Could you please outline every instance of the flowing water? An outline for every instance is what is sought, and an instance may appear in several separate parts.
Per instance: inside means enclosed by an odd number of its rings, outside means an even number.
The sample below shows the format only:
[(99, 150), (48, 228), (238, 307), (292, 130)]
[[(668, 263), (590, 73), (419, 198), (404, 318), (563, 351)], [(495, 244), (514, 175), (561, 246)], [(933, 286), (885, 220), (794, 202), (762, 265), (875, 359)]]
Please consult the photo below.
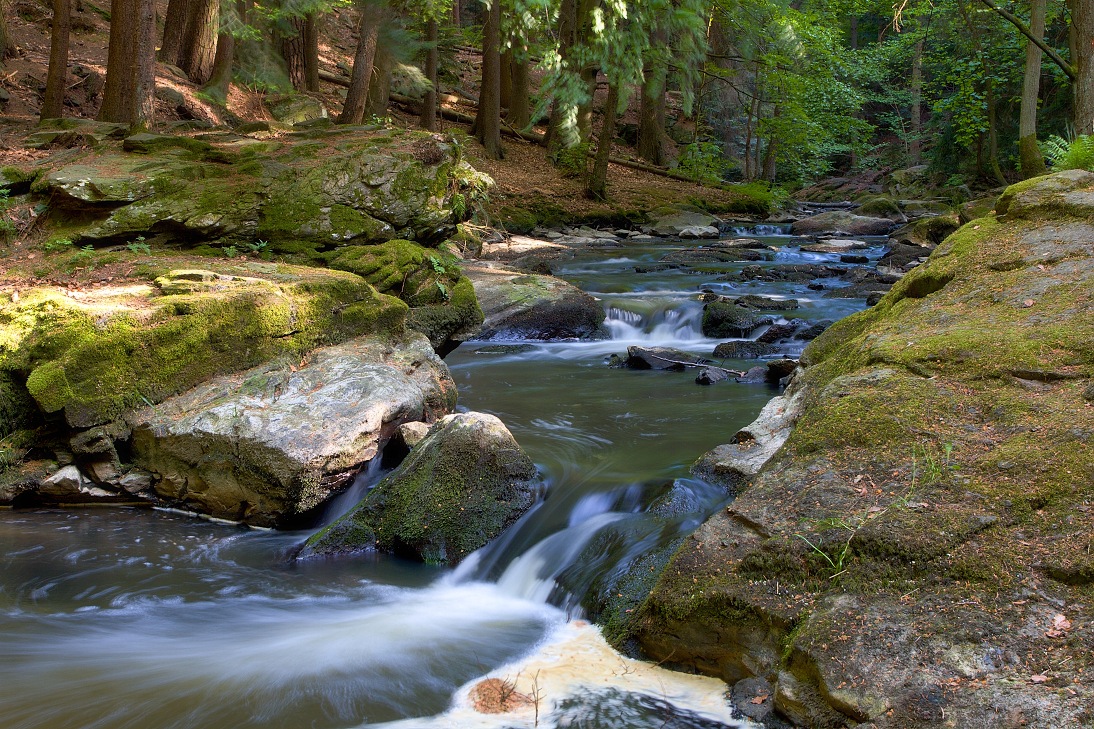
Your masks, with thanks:
[[(689, 463), (748, 423), (776, 390), (768, 385), (697, 386), (692, 374), (608, 369), (604, 358), (633, 344), (672, 346), (708, 356), (717, 343), (700, 335), (698, 290), (800, 299), (802, 309), (784, 314), (812, 321), (838, 318), (864, 306), (861, 300), (825, 299), (798, 283), (731, 284), (718, 278), (744, 264), (703, 265), (701, 274), (681, 268), (635, 273), (682, 243), (582, 253), (557, 272), (604, 301), (611, 338), (597, 343), (468, 343), (447, 358), (460, 390), (461, 407), (499, 414), (540, 467), (548, 485), (545, 499), (502, 537), (452, 572), (383, 556), (335, 562), (294, 563), (286, 557), (307, 534), (250, 530), (164, 512), (127, 509), (0, 511), (0, 725), (9, 729), (303, 727), (713, 727), (738, 726), (717, 681), (671, 673), (630, 661), (611, 652), (582, 618), (576, 594), (600, 572), (625, 569), (627, 561), (691, 529), (728, 498), (721, 490), (688, 477)], [(530, 700), (512, 715), (484, 715), (471, 710), (467, 687), (486, 674), (502, 677)], [(778, 249), (777, 262), (832, 262), (833, 256), (800, 253), (778, 229), (732, 231), (757, 236)], [(621, 535), (622, 550), (592, 560), (582, 553), (605, 529)], [(343, 511), (383, 474), (373, 468), (328, 513)], [(652, 501), (670, 492), (678, 507), (670, 519), (644, 513)], [(725, 366), (743, 369), (754, 362), (726, 361)], [(567, 572), (566, 590), (554, 579)], [(785, 347), (793, 355), (803, 342)]]

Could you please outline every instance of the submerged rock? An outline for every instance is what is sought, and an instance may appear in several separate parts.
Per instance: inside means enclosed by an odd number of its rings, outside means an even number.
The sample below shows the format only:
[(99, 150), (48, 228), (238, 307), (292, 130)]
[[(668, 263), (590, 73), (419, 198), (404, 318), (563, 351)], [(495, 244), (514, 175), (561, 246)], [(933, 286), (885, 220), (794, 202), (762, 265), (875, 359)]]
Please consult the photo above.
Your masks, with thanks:
[(300, 553), (300, 558), (340, 555), (377, 549), (419, 559), (426, 562), (454, 565), (496, 537), (534, 504), (539, 490), (536, 467), (497, 417), (480, 413), (463, 413), (448, 416), (435, 423), (424, 439), (415, 445), (401, 465), (375, 487), (353, 510), (309, 539)]
[(385, 337), (366, 337), (311, 352), (303, 362), (281, 360), (236, 374), (219, 377), (190, 391), (132, 414), (132, 445), (136, 462), (154, 474), (155, 494), (166, 503), (217, 517), (262, 526), (284, 525), (321, 504), (379, 452), (401, 422), (432, 421), (453, 409), (456, 389), (445, 366), (433, 352), (425, 338), (415, 334), (401, 341)]

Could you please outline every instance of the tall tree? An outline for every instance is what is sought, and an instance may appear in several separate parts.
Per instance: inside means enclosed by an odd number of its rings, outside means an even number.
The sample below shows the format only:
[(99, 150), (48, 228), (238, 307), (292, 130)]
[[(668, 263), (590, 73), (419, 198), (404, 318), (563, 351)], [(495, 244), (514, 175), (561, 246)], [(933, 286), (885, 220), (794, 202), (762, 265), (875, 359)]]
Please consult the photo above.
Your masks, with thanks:
[(647, 56), (641, 92), (637, 152), (639, 156), (655, 165), (665, 165), (668, 161), (668, 139), (666, 131), (667, 81), (668, 76), (667, 39), (664, 29), (659, 27), (653, 36), (654, 44)]
[(102, 121), (127, 123), (135, 127), (146, 127), (151, 124), (154, 112), (155, 58), (155, 8), (152, 0), (111, 0), (111, 25), (108, 49), (107, 71), (102, 102), (98, 118)]
[(607, 175), (612, 144), (619, 111), (620, 97), (618, 84), (610, 83), (608, 89), (608, 93), (604, 104), (602, 120), (593, 166), (585, 185), (585, 197), (596, 200), (603, 200), (607, 198)]
[(1094, 135), (1094, 3), (1090, 0), (1067, 0), (1071, 18), (1072, 60), (1075, 76), (1073, 83), (1074, 102), (1073, 117), (1076, 134)]
[[(1042, 51), (1034, 41), (1028, 41), (1027, 45), (1020, 111), (1019, 148), (1020, 171), (1024, 179), (1044, 174), (1046, 170), (1044, 158), (1037, 143), (1037, 114), (1042, 58)], [(1047, 4), (1046, 0), (1032, 0), (1030, 27), (1032, 33), (1043, 39)]]
[(363, 121), (369, 85), (373, 70), (377, 50), (380, 28), (386, 9), (381, 0), (359, 0), (358, 42), (350, 82), (342, 112), (337, 121), (341, 124), (359, 124)]
[(318, 38), (317, 12), (312, 11), (302, 15), (295, 15), (284, 18), (278, 28), (280, 54), (285, 62), (289, 77), (293, 86), (296, 90), (315, 92), (319, 91)]
[(71, 26), (70, 15), (70, 0), (53, 0), (53, 16), (52, 20), (50, 54), (45, 94), (40, 112), (40, 119), (63, 117), (63, 106), (66, 84), (69, 53), (69, 38)]
[(501, 9), (500, 0), (483, 0), (489, 3), (484, 24), (483, 45), (482, 81), (478, 109), (474, 126), (476, 136), (483, 146), (487, 157), (491, 159), (501, 159), (504, 153), (501, 144), (500, 124), (501, 110), (501, 62), (500, 58), (501, 24)]
[(439, 34), (439, 25), (436, 18), (431, 17), (426, 21), (425, 38), (427, 44), (425, 66), (424, 72), (429, 85), (423, 97), (419, 123), (422, 129), (432, 131), (436, 129), (438, 99), (437, 86), (438, 80), (439, 50), (438, 46)]
[(178, 55), (177, 64), (190, 80), (197, 84), (203, 84), (210, 78), (215, 57), (219, 26), (220, 4), (219, 0), (194, 0), (189, 6), (190, 13), (188, 17)]
[(176, 66), (182, 45), (188, 19), (191, 13), (191, 6), (196, 0), (169, 0), (164, 21), (164, 28), (158, 56), (159, 60)]

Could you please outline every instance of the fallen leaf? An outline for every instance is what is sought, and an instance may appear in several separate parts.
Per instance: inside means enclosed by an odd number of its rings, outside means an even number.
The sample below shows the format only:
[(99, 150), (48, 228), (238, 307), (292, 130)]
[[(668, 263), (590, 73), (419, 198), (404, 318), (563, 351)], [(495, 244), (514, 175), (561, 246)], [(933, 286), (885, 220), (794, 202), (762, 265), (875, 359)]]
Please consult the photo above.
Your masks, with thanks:
[(769, 694), (760, 694), (750, 700), (750, 704), (758, 705), (762, 704), (769, 698)]
[(1064, 631), (1070, 630), (1072, 625), (1065, 615), (1061, 614), (1057, 614), (1053, 620), (1053, 628), (1057, 630)]
[(1025, 308), (1029, 308), (1035, 305), (1035, 301), (1032, 299), (1028, 299), (1023, 302), (1024, 309)]
[(1063, 637), (1067, 634), (1062, 631), (1057, 630), (1053, 629), (1050, 629), (1045, 632), (1046, 637), (1053, 638), (1058, 638)]
[(1042, 674), (1037, 674), (1031, 676), (1029, 680), (1035, 684), (1039, 684), (1048, 682), (1051, 679), (1047, 676)]

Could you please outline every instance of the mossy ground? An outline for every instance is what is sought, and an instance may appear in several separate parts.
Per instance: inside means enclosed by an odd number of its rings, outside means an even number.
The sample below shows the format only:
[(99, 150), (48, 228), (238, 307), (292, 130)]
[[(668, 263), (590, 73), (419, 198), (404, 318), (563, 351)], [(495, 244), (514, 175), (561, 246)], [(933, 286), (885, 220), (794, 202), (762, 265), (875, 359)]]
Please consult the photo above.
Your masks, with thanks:
[[(1094, 691), (1094, 637), (1089, 626), (1094, 613), (1094, 411), (1085, 395), (1094, 371), (1094, 206), (1080, 207), (1075, 194), (1094, 190), (1093, 176), (1068, 190), (1066, 204), (1040, 192), (1038, 207), (1026, 204), (1021, 221), (987, 218), (967, 224), (871, 309), (837, 323), (811, 345), (804, 356), (807, 409), (786, 445), (744, 494), (685, 543), (667, 568), (637, 622), (640, 641), (655, 657), (671, 659), (737, 679), (741, 655), (754, 660), (749, 672), (774, 677), (781, 670), (818, 689), (821, 703), (848, 721), (874, 721), (879, 726), (978, 726), (986, 706), (1006, 691), (1022, 697), (1011, 702), (1030, 725), (1051, 726), (1080, 721)], [(696, 643), (704, 635), (745, 634), (749, 625), (763, 636), (718, 649)], [(910, 685), (943, 685), (939, 711), (926, 711)], [(1065, 614), (1069, 628), (1051, 633), (1055, 614)], [(901, 656), (921, 654), (915, 669), (900, 666)], [(1048, 675), (1047, 686), (1030, 684), (1029, 675)], [(851, 618), (832, 606), (854, 604)]]

